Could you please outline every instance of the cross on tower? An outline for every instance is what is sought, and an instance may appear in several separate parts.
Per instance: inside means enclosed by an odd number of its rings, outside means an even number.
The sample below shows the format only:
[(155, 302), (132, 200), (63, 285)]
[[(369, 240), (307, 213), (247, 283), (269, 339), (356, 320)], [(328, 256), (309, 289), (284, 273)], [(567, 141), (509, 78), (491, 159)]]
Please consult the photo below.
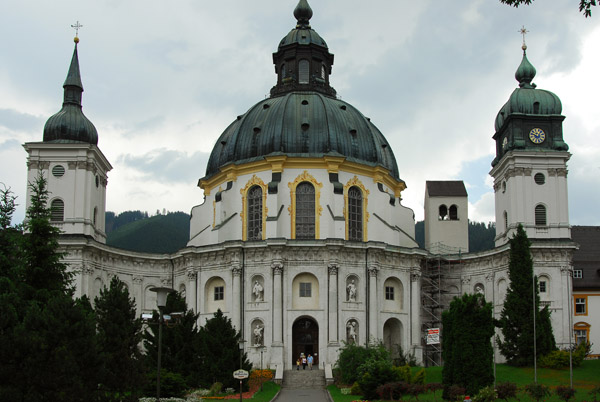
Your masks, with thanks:
[(76, 23), (76, 24), (70, 26), (76, 30), (76, 37), (78, 37), (78, 32), (81, 27), (82, 27), (84, 26), (80, 24), (78, 20)]
[(527, 31), (525, 27), (523, 25), (519, 32), (522, 34), (523, 38), (523, 46), (526, 47), (525, 35), (530, 31)]

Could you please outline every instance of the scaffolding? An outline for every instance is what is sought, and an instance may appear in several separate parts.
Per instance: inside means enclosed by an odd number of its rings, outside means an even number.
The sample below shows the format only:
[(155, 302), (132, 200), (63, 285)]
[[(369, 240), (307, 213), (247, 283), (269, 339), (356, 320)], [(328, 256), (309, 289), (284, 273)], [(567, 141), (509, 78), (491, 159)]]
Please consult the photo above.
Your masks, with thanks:
[(462, 258), (460, 249), (447, 246), (437, 242), (430, 247), (430, 253), (422, 268), (422, 290), (421, 294), (422, 312), (422, 345), (424, 349), (424, 363), (425, 367), (442, 365), (441, 336), (440, 343), (428, 344), (427, 339), (428, 331), (435, 328), (442, 329), (442, 313), (448, 306), (453, 297), (459, 295)]

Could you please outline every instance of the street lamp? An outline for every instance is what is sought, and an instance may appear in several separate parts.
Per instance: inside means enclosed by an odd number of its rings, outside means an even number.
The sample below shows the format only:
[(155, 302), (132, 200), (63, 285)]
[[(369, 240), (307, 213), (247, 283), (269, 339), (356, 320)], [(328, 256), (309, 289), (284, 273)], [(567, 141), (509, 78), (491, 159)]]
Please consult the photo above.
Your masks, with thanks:
[[(245, 342), (241, 337), (238, 343), (240, 358), (240, 370), (242, 370), (243, 369), (242, 364), (243, 354), (244, 346), (244, 342)], [(242, 383), (243, 381), (240, 377), (240, 402), (242, 402)]]
[(163, 314), (163, 310), (166, 305), (166, 301), (168, 293), (174, 292), (174, 290), (170, 288), (164, 287), (154, 287), (149, 290), (157, 293), (157, 304), (159, 311), (159, 334), (158, 343), (157, 366), (157, 386), (156, 401), (160, 402), (160, 375), (161, 365), (162, 343), (162, 332)]
[(262, 346), (260, 350), (261, 356), (261, 366), (260, 385), (261, 383), (260, 389), (262, 392), (263, 388), (263, 352), (266, 352), (266, 346)]

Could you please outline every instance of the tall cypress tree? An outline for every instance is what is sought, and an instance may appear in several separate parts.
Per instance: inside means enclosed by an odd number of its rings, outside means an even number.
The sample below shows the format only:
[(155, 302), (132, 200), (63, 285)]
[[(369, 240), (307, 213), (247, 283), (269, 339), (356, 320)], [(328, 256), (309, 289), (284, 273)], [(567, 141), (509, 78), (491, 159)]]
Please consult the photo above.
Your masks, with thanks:
[(498, 339), (499, 349), (506, 358), (508, 363), (515, 366), (521, 366), (534, 365), (534, 314), (536, 329), (536, 353), (538, 357), (548, 353), (556, 348), (554, 337), (550, 320), (550, 313), (546, 305), (541, 312), (539, 308), (540, 303), (538, 281), (533, 272), (533, 261), (530, 250), (531, 243), (521, 225), (519, 225), (516, 235), (510, 240), (509, 285), (500, 319), (497, 324), (502, 329), (503, 339)]
[(486, 303), (482, 294), (466, 294), (459, 298), (455, 297), (448, 310), (442, 314), (443, 331), (442, 336), (442, 352), (444, 363), (442, 374), (442, 381), (444, 385), (444, 393), (447, 393), (448, 387), (452, 385), (459, 385), (465, 388), (468, 394), (474, 395), (482, 388), (492, 384), (494, 380), (493, 369), (493, 348), (491, 342), (494, 332), (494, 323), (491, 303)]

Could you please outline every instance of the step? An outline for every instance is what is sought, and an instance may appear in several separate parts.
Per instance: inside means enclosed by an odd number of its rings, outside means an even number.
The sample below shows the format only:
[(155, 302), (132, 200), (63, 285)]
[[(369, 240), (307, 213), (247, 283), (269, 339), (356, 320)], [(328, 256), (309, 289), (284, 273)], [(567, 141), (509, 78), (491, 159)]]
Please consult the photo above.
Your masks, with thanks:
[(298, 370), (288, 370), (284, 371), (282, 388), (291, 389), (300, 389), (305, 388), (320, 389), (325, 388), (326, 383), (324, 370), (319, 370), (315, 369), (311, 370), (307, 369), (305, 370), (302, 369)]

